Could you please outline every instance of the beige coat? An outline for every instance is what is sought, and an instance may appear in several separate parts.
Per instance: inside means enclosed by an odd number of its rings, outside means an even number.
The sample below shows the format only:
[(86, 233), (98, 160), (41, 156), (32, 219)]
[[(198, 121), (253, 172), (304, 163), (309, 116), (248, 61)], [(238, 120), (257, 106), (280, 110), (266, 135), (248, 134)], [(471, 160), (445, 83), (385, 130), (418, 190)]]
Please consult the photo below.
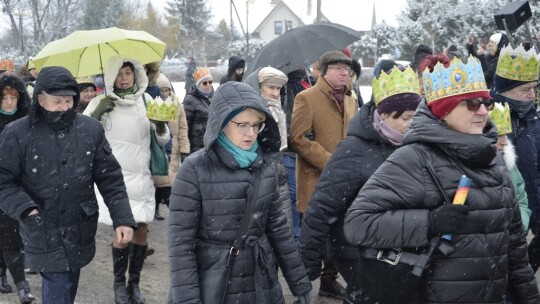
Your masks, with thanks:
[(180, 165), (180, 154), (190, 154), (190, 146), (188, 138), (188, 129), (185, 111), (184, 110), (182, 104), (177, 96), (172, 92), (172, 97), (179, 107), (179, 114), (177, 120), (169, 122), (169, 127), (171, 131), (172, 141), (172, 148), (168, 171), (168, 176), (154, 176), (154, 183), (155, 187), (171, 187)]
[[(332, 96), (332, 89), (325, 79), (321, 76), (313, 87), (298, 94), (295, 99), (291, 120), (290, 141), (293, 147), (298, 153), (296, 164), (297, 194), (297, 210), (304, 214), (319, 177), (322, 171), (339, 142), (346, 137), (348, 124), (357, 111), (356, 103), (349, 90), (344, 99), (344, 113), (340, 112), (336, 99)], [(314, 134), (314, 139), (310, 140), (306, 135)]]

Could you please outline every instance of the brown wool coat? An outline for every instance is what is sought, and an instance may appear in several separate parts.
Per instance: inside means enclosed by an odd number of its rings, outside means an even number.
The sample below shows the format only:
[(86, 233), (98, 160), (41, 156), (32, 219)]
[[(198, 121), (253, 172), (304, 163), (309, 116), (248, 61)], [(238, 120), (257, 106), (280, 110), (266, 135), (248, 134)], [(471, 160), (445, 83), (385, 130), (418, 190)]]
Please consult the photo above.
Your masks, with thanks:
[(177, 120), (168, 122), (171, 133), (172, 141), (172, 148), (168, 171), (168, 176), (154, 176), (154, 183), (155, 187), (171, 187), (180, 165), (180, 154), (190, 154), (190, 146), (188, 138), (188, 129), (185, 111), (184, 110), (182, 104), (177, 96), (172, 92), (172, 98), (179, 106), (179, 115)]
[[(346, 137), (347, 128), (350, 121), (357, 112), (356, 103), (349, 90), (344, 99), (344, 113), (340, 112), (336, 99), (332, 96), (332, 88), (321, 76), (313, 87), (298, 94), (295, 99), (291, 121), (290, 142), (298, 154), (296, 162), (297, 196), (297, 210), (304, 214), (319, 177), (322, 171), (339, 142)], [(314, 140), (308, 139), (305, 134), (314, 133)]]

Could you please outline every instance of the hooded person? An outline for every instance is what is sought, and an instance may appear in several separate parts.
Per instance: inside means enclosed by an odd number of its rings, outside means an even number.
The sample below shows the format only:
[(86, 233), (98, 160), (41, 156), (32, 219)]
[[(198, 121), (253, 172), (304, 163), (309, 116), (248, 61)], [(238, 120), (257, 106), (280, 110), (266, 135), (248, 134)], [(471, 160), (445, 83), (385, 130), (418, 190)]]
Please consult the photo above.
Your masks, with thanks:
[[(100, 121), (105, 130), (105, 135), (111, 146), (113, 154), (120, 164), (125, 181), (131, 209), (138, 227), (134, 234), (133, 243), (118, 243), (113, 241), (112, 249), (115, 303), (125, 303), (129, 300), (133, 303), (144, 303), (144, 297), (140, 291), (139, 285), (148, 243), (148, 223), (153, 221), (155, 213), (155, 193), (154, 182), (150, 167), (151, 152), (150, 148), (151, 132), (154, 133), (157, 143), (162, 146), (166, 144), (170, 138), (168, 127), (165, 122), (157, 121), (151, 121), (147, 118), (146, 103), (153, 99), (145, 92), (148, 82), (148, 78), (143, 66), (136, 60), (120, 56), (115, 56), (110, 58), (105, 67), (104, 79), (106, 88), (107, 96), (98, 96), (90, 102), (84, 113), (93, 117)], [(98, 201), (100, 205), (100, 222), (111, 225), (110, 214), (103, 208), (102, 199), (98, 195)], [(126, 271), (130, 272), (127, 287), (125, 275)]]
[[(309, 294), (311, 287), (280, 203), (276, 175), (273, 163), (280, 146), (280, 135), (277, 123), (257, 92), (246, 83), (228, 82), (217, 89), (210, 107), (208, 122), (204, 138), (204, 148), (190, 155), (181, 167), (173, 184), (169, 218), (169, 253), (171, 268), (171, 303), (180, 303), (191, 301), (202, 303), (283, 303), (284, 299), (275, 265), (277, 261), (293, 295), (299, 298), (299, 303), (309, 303)], [(235, 241), (243, 215), (248, 217), (245, 235), (239, 245)], [(227, 260), (233, 242), (242, 248), (229, 267)], [(230, 266), (230, 276), (225, 275)], [(244, 214), (252, 209), (252, 214)]]
[(416, 47), (414, 58), (411, 64), (411, 68), (415, 71), (417, 72), (421, 71), (419, 68), (419, 64), (422, 59), (429, 55), (433, 55), (434, 53), (433, 49), (426, 45), (422, 44), (421, 44)]
[(314, 280), (320, 276), (325, 243), (329, 243), (328, 250), (330, 257), (335, 261), (339, 271), (347, 283), (347, 290), (349, 294), (355, 289), (354, 278), (361, 275), (356, 266), (361, 257), (357, 248), (346, 240), (343, 227), (346, 212), (360, 190), (370, 177), (392, 152), (402, 145), (404, 134), (421, 99), (419, 84), (416, 80), (416, 74), (410, 67), (406, 68), (394, 65), (392, 69), (383, 64), (383, 72), (373, 77), (373, 99), (364, 105), (349, 124), (347, 136), (337, 147), (322, 173), (304, 215), (300, 239), (300, 250), (304, 264), (307, 268), (310, 279)]
[(223, 84), (229, 81), (236, 81), (241, 82), (243, 78), (245, 70), (245, 60), (238, 56), (233, 56), (229, 58), (229, 63), (227, 75), (221, 78), (220, 83), (221, 84)]
[(160, 63), (159, 61), (157, 62), (152, 62), (144, 65), (144, 68), (146, 72), (148, 80), (148, 84), (145, 92), (150, 95), (153, 99), (158, 98), (156, 97), (161, 96), (159, 87), (156, 83), (158, 78), (160, 74)]
[(540, 166), (539, 162), (540, 152), (540, 120), (533, 103), (536, 95), (540, 65), (540, 57), (533, 48), (526, 52), (522, 45), (514, 49), (510, 45), (501, 50), (494, 79), (494, 87), (491, 91), (491, 95), (498, 101), (509, 106), (512, 124), (512, 133), (507, 136), (515, 146), (517, 157), (517, 166), (524, 179), (529, 205), (532, 212), (529, 226), (534, 236), (529, 245), (529, 258), (535, 272), (540, 265)]
[[(360, 247), (363, 259), (363, 278), (359, 283), (362, 298), (369, 296), (372, 303), (398, 303), (406, 299), (411, 303), (457, 303), (465, 301), (469, 303), (505, 303), (507, 290), (515, 303), (539, 303), (540, 296), (534, 274), (527, 260), (527, 240), (522, 228), (519, 206), (504, 161), (496, 148), (497, 131), (488, 118), (494, 102), (488, 93), (480, 61), (470, 56), (466, 64), (456, 58), (448, 64), (437, 63), (431, 72), (428, 68), (422, 73), (426, 103), (420, 104), (404, 137), (403, 146), (392, 153), (369, 179), (355, 198), (345, 217), (344, 229), (347, 240)], [(472, 181), (463, 204), (453, 204), (445, 199), (454, 197), (463, 174)], [(442, 235), (452, 235), (441, 244), (449, 247), (439, 247)], [(409, 256), (407, 260), (393, 258), (396, 251), (401, 256)], [(417, 267), (413, 274), (411, 265)]]
[[(102, 126), (93, 118), (80, 115), (76, 111), (79, 100), (78, 85), (69, 71), (62, 67), (46, 67), (41, 70), (36, 80), (32, 103), (28, 115), (6, 126), (0, 135), (0, 156), (9, 155), (10, 161), (0, 161), (0, 208), (13, 218), (19, 220), (27, 265), (30, 269), (39, 271), (42, 279), (42, 303), (74, 303), (81, 269), (93, 259), (96, 250), (95, 243), (98, 215), (98, 206), (94, 189), (94, 183), (99, 188), (107, 208), (110, 212), (115, 230), (115, 242), (130, 242), (135, 223), (130, 209), (123, 177), (119, 163), (113, 155)], [(15, 145), (19, 152), (14, 154)]]
[(193, 153), (203, 148), (204, 146), (203, 138), (205, 133), (209, 112), (212, 97), (214, 93), (213, 82), (213, 78), (208, 67), (199, 68), (193, 73), (194, 81), (193, 87), (185, 97), (183, 103), (184, 111), (185, 111), (188, 128), (188, 137), (190, 145), (190, 153)]

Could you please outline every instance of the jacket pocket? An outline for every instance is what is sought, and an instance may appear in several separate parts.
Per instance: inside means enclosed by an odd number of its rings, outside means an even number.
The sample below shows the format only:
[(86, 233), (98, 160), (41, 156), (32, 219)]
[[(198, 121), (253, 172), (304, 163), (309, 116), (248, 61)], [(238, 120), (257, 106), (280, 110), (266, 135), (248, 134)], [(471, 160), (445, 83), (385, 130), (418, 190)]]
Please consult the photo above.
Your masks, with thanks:
[(33, 253), (39, 253), (43, 252), (47, 250), (47, 238), (45, 226), (45, 222), (42, 213), (38, 213), (40, 214), (31, 215), (25, 218), (20, 221), (21, 235), (22, 240), (26, 251)]
[(81, 211), (79, 225), (80, 244), (84, 245), (93, 242), (96, 234), (97, 229), (97, 225), (99, 213), (99, 209), (98, 205), (96, 201), (92, 200), (93, 201), (86, 201), (80, 205)]

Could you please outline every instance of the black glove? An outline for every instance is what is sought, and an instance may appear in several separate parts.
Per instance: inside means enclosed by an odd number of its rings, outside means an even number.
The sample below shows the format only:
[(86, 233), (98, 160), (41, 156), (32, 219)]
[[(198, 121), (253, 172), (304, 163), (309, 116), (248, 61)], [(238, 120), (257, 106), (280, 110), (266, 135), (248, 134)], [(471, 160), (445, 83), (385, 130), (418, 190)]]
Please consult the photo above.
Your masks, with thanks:
[(429, 212), (429, 231), (432, 236), (447, 234), (460, 234), (470, 232), (471, 225), (467, 222), (469, 210), (468, 205), (452, 204), (443, 204), (443, 205)]
[(181, 164), (182, 163), (183, 163), (185, 159), (190, 155), (186, 153), (180, 153)]
[(98, 120), (101, 120), (102, 114), (110, 112), (114, 109), (115, 105), (114, 101), (117, 100), (115, 97), (107, 96), (106, 97), (100, 100), (98, 105), (95, 110), (90, 115)]
[(297, 297), (297, 300), (295, 300), (294, 304), (309, 304), (310, 302), (310, 294), (309, 292), (305, 294)]

